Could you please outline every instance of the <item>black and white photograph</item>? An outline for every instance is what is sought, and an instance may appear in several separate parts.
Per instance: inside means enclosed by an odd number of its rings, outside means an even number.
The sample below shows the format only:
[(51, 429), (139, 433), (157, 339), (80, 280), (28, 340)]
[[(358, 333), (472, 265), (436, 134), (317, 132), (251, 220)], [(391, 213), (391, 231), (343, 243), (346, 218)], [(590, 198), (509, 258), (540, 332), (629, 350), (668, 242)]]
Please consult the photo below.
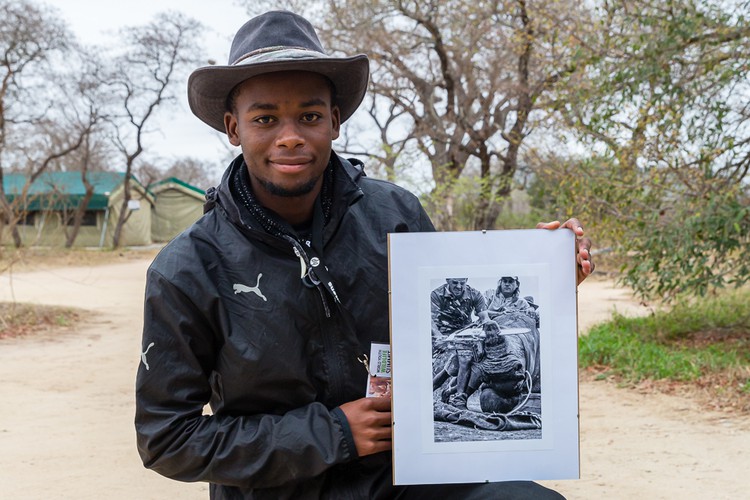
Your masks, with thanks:
[[(576, 299), (573, 234), (526, 230), (389, 234), (390, 289), (394, 478), (396, 484), (474, 482), (525, 479), (566, 479), (578, 477), (578, 415)], [(442, 466), (447, 460), (456, 465), (448, 470)]]
[(511, 439), (540, 439), (542, 435), (540, 344), (541, 309), (534, 296), (538, 296), (538, 276), (504, 276), (470, 279), (464, 276), (452, 276), (432, 281), (430, 299), (435, 442)]

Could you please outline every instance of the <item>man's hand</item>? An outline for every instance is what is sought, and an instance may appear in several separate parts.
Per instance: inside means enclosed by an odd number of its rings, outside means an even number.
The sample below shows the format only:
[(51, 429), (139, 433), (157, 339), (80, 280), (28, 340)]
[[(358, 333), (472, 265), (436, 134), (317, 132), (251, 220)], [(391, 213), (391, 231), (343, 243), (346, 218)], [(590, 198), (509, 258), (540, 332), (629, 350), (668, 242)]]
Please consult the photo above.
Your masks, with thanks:
[(382, 397), (380, 398), (364, 398), (349, 402), (340, 406), (348, 421), (355, 443), (357, 452), (360, 457), (384, 451), (390, 450), (392, 446), (391, 439), (391, 397)]
[(567, 228), (572, 230), (576, 236), (576, 242), (577, 284), (581, 283), (594, 271), (595, 267), (590, 250), (592, 244), (590, 239), (584, 237), (584, 229), (580, 222), (575, 218), (571, 218), (562, 224), (558, 221), (554, 221), (546, 223), (541, 222), (537, 224), (536, 229), (550, 229)]

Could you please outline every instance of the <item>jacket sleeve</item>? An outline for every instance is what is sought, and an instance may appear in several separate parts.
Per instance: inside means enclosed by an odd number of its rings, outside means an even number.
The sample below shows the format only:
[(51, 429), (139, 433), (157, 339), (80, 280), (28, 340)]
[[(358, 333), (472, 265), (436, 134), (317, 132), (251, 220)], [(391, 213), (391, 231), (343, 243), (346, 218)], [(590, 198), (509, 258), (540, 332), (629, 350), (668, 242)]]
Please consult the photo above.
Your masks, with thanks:
[(340, 409), (329, 410), (321, 403), (313, 403), (282, 414), (231, 415), (225, 414), (220, 416), (204, 414), (204, 408), (211, 396), (212, 373), (217, 354), (216, 339), (211, 325), (218, 319), (208, 317), (201, 311), (209, 309), (205, 303), (200, 307), (183, 292), (151, 268), (147, 277), (142, 354), (136, 382), (136, 409), (135, 422), (138, 450), (145, 466), (171, 478), (184, 481), (204, 481), (248, 488), (267, 488), (295, 482), (316, 476), (335, 464), (355, 459), (357, 455), (348, 426)]

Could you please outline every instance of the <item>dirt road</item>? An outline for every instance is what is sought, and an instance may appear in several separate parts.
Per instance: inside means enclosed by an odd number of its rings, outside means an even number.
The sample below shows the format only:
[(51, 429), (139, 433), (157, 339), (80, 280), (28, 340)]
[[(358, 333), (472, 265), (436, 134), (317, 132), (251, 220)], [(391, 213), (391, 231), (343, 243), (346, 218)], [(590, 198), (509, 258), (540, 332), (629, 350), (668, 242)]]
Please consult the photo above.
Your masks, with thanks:
[[(184, 484), (165, 479), (143, 468), (135, 450), (133, 426), (133, 384), (140, 353), (142, 298), (146, 260), (94, 267), (73, 267), (14, 275), (11, 283), (6, 275), (0, 276), (0, 300), (74, 306), (92, 311), (92, 317), (73, 331), (54, 332), (38, 336), (0, 341), (0, 392), (3, 402), (0, 433), (0, 498), (17, 499), (207, 499), (207, 487), (202, 484)], [(689, 401), (674, 397), (636, 394), (601, 382), (587, 382), (580, 385), (581, 441), (581, 480), (546, 482), (570, 499), (647, 499), (747, 498), (750, 493), (750, 424), (747, 420), (703, 411)], [(625, 314), (644, 313), (643, 308), (633, 303), (626, 292), (614, 288), (609, 282), (590, 279), (579, 288), (580, 329), (606, 318), (613, 308)]]

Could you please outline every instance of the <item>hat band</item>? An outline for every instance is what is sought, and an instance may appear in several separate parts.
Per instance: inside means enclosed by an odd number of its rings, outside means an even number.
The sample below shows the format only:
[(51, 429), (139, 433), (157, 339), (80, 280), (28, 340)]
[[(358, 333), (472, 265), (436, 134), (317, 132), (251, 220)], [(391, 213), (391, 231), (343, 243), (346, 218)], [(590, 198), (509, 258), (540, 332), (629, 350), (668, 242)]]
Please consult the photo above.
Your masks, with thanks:
[[(299, 51), (321, 55), (327, 57), (326, 55), (316, 51), (302, 47), (284, 46), (274, 46), (272, 47), (266, 47), (252, 51), (238, 58), (232, 65), (239, 65), (240, 63), (247, 64), (247, 62), (243, 62), (250, 58), (255, 58), (267, 54), (287, 51), (291, 51), (295, 52)], [(272, 57), (260, 57), (261, 60), (270, 60), (275, 59)]]

